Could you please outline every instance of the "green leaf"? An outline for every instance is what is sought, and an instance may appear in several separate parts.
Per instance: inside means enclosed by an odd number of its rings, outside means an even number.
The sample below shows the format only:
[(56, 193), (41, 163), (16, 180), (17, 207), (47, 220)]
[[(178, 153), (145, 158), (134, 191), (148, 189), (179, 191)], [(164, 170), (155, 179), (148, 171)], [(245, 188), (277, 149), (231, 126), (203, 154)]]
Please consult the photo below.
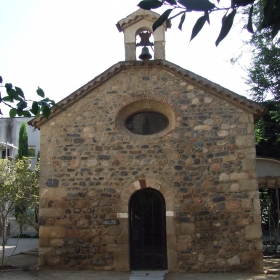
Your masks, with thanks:
[(14, 118), (17, 114), (17, 110), (13, 108), (13, 109), (10, 110), (9, 113), (10, 118)]
[(21, 96), (24, 100), (25, 98), (23, 91), (22, 92), (21, 88), (17, 87), (15, 87), (15, 89), (18, 95)]
[(170, 9), (166, 10), (154, 23), (152, 27), (153, 29), (153, 31), (154, 31), (164, 23), (168, 18), (168, 17), (173, 10), (174, 9)]
[(23, 101), (21, 101), (17, 104), (17, 108), (21, 110), (25, 109), (26, 107), (27, 109), (27, 102), (22, 100)]
[(165, 0), (165, 2), (167, 2), (171, 5), (177, 5), (177, 2), (174, 0)]
[(31, 110), (30, 111), (35, 115), (37, 115), (39, 108), (38, 102), (34, 101), (33, 101)]
[(263, 10), (264, 20), (263, 18), (262, 28), (265, 28), (271, 26), (273, 23), (273, 14), (274, 4), (274, 0), (266, 0), (266, 3)]
[(277, 23), (273, 25), (272, 34), (272, 39), (275, 37), (280, 29), (280, 22)]
[(252, 3), (256, 0), (232, 0), (232, 7), (236, 6), (240, 7), (238, 6), (246, 6), (250, 4), (254, 4)]
[(9, 102), (13, 102), (13, 100), (9, 97), (11, 96), (6, 96), (1, 99), (4, 101)]
[(50, 100), (49, 98), (49, 102), (51, 105), (55, 105), (55, 101), (54, 100)]
[(42, 111), (43, 115), (45, 118), (49, 118), (49, 117), (51, 113), (50, 108), (47, 106), (43, 105), (42, 107)]
[(163, 4), (163, 2), (162, 1), (154, 0), (146, 0), (142, 1), (137, 5), (141, 8), (145, 10), (149, 10), (158, 8), (162, 6)]
[(43, 106), (51, 107), (49, 106), (51, 105), (47, 102), (42, 100), (43, 101), (37, 102)]
[(39, 117), (41, 113), (41, 108), (39, 107), (36, 115), (35, 116), (35, 117)]
[(11, 83), (7, 83), (6, 82), (5, 87), (7, 90), (9, 89), (13, 89), (11, 88), (13, 87)]
[(215, 43), (216, 46), (218, 46), (221, 41), (226, 37), (230, 30), (233, 24), (234, 18), (236, 13), (236, 9), (234, 9), (223, 21), (222, 27), (219, 35)]
[(45, 95), (43, 90), (39, 87), (38, 87), (37, 91), (36, 91), (39, 96), (43, 98)]
[(31, 117), (31, 113), (28, 111), (23, 111), (23, 116), (26, 117)]
[(187, 8), (187, 10), (201, 11), (205, 11), (210, 10), (215, 8), (215, 5), (209, 1), (207, 0), (178, 0), (178, 2), (182, 5)]
[(206, 19), (206, 20), (210, 26), (210, 20), (208, 11), (206, 11), (204, 12)]
[(181, 19), (178, 27), (181, 31), (182, 30), (182, 26), (185, 20), (186, 14), (185, 12), (181, 17)]
[(222, 25), (223, 25), (227, 16), (228, 10), (222, 18)]
[(205, 15), (201, 17), (200, 17), (195, 24), (193, 28), (190, 41), (198, 34), (204, 25), (207, 19), (206, 19)]
[(18, 101), (22, 99), (19, 99), (19, 98), (15, 90), (14, 89), (6, 88), (6, 91), (9, 97), (10, 97), (13, 103), (14, 99), (18, 100)]
[(248, 32), (253, 33), (254, 33), (253, 29), (252, 20), (253, 9), (253, 5), (252, 5), (249, 12), (249, 15), (247, 27)]

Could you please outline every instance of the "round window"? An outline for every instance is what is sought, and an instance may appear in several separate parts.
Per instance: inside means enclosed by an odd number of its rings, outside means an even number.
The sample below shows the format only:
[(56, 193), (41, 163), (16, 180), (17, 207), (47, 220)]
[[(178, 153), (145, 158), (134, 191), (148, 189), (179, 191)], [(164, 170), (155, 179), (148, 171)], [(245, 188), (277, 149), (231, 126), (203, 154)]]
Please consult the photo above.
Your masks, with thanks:
[(172, 130), (175, 129), (175, 113), (171, 106), (163, 102), (156, 100), (146, 99), (142, 99), (144, 100), (135, 101), (121, 108), (116, 117), (116, 125), (119, 131), (125, 135), (135, 138), (141, 139), (145, 138), (145, 139), (161, 137), (165, 135)]
[(126, 128), (131, 132), (135, 134), (144, 135), (150, 135), (161, 132), (163, 130), (167, 128), (169, 123), (168, 118), (164, 115), (160, 113), (156, 112), (147, 112), (143, 111), (145, 112), (139, 112), (134, 114), (127, 119), (125, 123)]

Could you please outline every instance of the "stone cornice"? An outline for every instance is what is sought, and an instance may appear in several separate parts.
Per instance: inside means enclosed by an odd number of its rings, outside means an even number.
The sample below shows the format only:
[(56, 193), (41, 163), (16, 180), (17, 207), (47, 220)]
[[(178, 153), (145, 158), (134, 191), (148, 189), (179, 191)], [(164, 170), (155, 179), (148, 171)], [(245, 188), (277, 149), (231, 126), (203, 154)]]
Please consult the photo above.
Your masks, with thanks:
[[(148, 10), (138, 9), (138, 10), (131, 14), (125, 18), (119, 21), (116, 25), (119, 31), (120, 32), (121, 32), (127, 27), (141, 20), (142, 19), (146, 19), (154, 22), (155, 21), (159, 18), (160, 15), (154, 12)], [(170, 21), (166, 21), (164, 24), (165, 31), (167, 28), (171, 28), (171, 26)]]
[[(183, 79), (190, 83), (194, 84), (204, 90), (235, 105), (240, 108), (252, 113), (254, 116), (255, 121), (259, 120), (265, 112), (265, 109), (255, 102), (250, 100), (216, 84), (192, 72), (182, 68), (166, 60), (152, 60), (148, 61), (123, 61), (117, 63), (71, 94), (59, 102), (57, 104), (66, 109), (85, 96), (93, 90), (101, 85), (113, 76), (125, 69), (145, 66), (162, 68)], [(42, 115), (29, 121), (28, 124), (40, 129), (42, 125), (64, 111), (55, 107), (52, 107), (51, 111), (51, 115), (49, 119), (44, 118)]]

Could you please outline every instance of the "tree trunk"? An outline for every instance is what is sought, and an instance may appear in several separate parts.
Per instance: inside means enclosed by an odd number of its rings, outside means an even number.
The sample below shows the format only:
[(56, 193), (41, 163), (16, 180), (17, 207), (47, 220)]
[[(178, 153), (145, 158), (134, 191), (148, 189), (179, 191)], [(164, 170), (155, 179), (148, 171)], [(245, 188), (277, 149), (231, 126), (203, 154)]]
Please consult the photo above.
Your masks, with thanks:
[(2, 228), (1, 232), (2, 238), (2, 247), (1, 262), (1, 266), (5, 265), (4, 264), (5, 247), (6, 243), (6, 221), (5, 217), (2, 216), (1, 218)]
[(276, 193), (275, 191), (276, 199), (277, 207), (276, 211), (277, 215), (277, 220), (275, 224), (275, 255), (277, 252), (278, 243), (279, 227), (279, 220), (280, 218), (279, 207), (280, 209), (279, 204), (279, 191), (277, 187), (276, 189)]

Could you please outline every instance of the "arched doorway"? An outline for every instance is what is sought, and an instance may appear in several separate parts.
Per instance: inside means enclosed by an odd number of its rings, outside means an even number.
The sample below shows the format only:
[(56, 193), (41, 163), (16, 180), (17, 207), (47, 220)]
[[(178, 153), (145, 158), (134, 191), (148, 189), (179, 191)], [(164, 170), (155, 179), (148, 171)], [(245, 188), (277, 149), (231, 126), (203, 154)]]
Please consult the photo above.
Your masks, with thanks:
[(162, 270), (167, 269), (167, 257), (166, 234), (165, 200), (159, 191), (151, 188), (145, 188), (135, 192), (132, 196), (129, 204), (130, 224), (130, 266), (131, 270)]

